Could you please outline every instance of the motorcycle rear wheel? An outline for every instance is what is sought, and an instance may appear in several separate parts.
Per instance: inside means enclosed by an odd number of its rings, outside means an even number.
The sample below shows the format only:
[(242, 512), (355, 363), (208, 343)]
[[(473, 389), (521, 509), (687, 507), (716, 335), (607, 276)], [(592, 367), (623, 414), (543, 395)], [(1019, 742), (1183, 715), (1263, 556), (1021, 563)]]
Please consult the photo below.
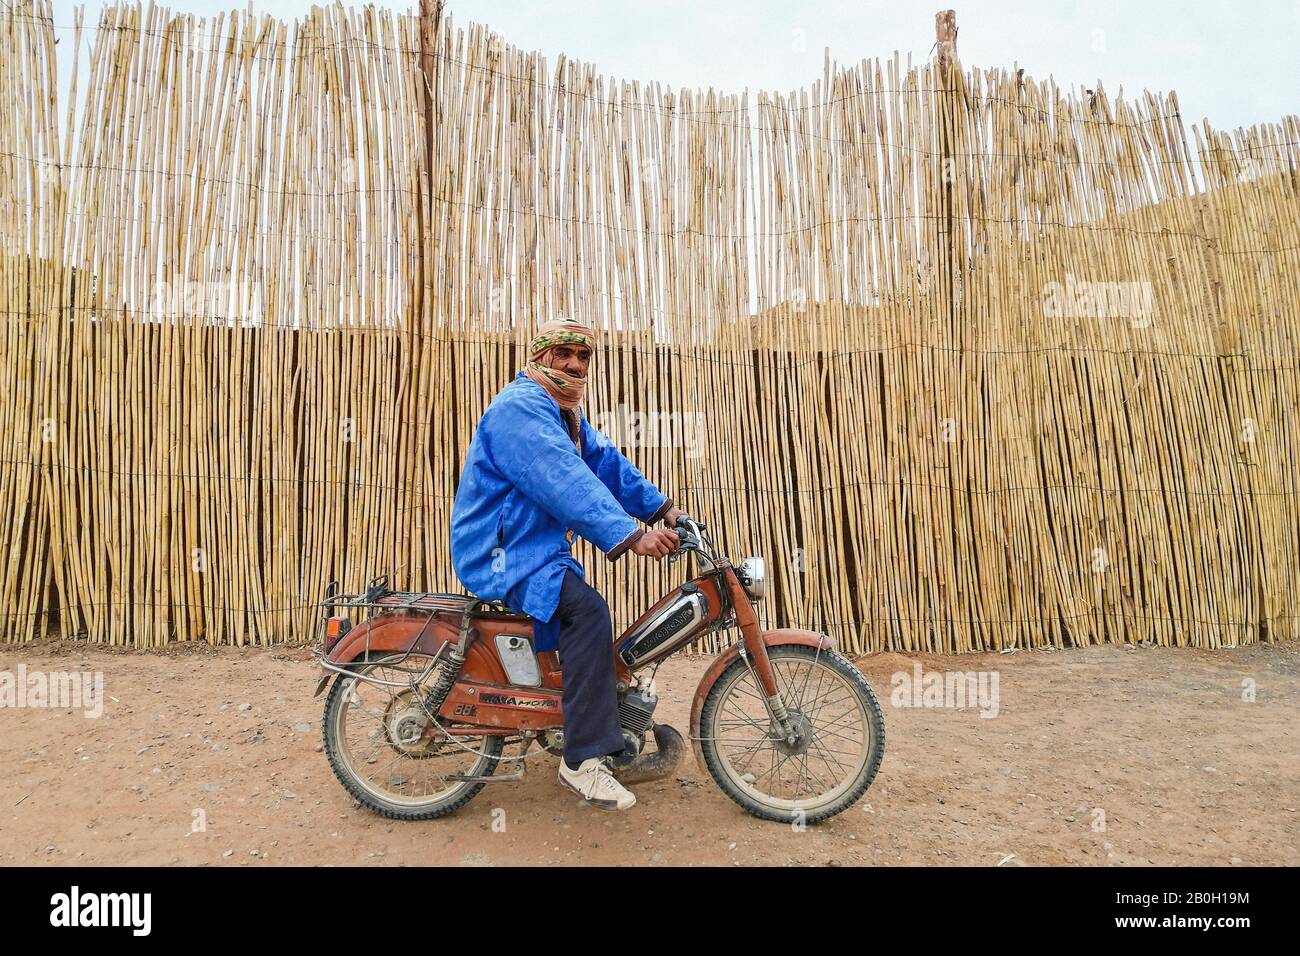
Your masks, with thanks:
[[(396, 820), (415, 821), (441, 817), (463, 806), (485, 786), (485, 782), (446, 780), (447, 775), (492, 776), (504, 745), (501, 736), (456, 737), (453, 742), (440, 735), (426, 742), (407, 743), (401, 739), (402, 727), (418, 728), (419, 705), (413, 694), (426, 692), (427, 688), (412, 691), (398, 687), (384, 687), (342, 675), (334, 680), (326, 701), (322, 722), (323, 748), (332, 769), (344, 788), (360, 803), (380, 815)], [(419, 674), (428, 663), (427, 656), (387, 654), (360, 665), (355, 672), (391, 680), (408, 679), (403, 675)], [(426, 782), (423, 791), (416, 793), (418, 782)]]
[(831, 649), (779, 644), (767, 650), (786, 707), (805, 732), (799, 746), (787, 746), (765, 711), (761, 689), (741, 656), (725, 669), (707, 693), (700, 715), (700, 743), (707, 768), (721, 789), (751, 815), (771, 821), (814, 823), (838, 814), (860, 800), (877, 773), (884, 751), (884, 722), (879, 702), (865, 678), (853, 664)]

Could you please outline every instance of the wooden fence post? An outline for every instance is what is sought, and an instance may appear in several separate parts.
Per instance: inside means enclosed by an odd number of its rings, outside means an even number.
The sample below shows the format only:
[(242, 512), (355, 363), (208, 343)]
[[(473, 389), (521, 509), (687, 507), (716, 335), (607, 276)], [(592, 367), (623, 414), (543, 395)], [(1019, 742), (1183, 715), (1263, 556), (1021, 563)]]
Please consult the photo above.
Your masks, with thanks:
[(955, 11), (951, 9), (937, 12), (935, 18), (936, 44), (938, 51), (938, 59), (941, 64), (946, 64), (955, 57), (956, 51), (955, 47), (957, 32)]

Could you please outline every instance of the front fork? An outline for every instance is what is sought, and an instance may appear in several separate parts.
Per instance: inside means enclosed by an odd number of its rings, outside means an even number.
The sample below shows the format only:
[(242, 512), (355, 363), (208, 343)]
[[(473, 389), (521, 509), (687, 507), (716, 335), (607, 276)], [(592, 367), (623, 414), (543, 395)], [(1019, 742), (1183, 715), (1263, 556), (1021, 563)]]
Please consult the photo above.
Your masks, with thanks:
[(748, 595), (731, 567), (726, 567), (725, 578), (735, 615), (735, 619), (742, 632), (742, 640), (739, 653), (756, 682), (763, 692), (765, 706), (774, 725), (791, 746), (796, 744), (798, 737), (797, 727), (791, 719), (780, 693), (758, 622)]

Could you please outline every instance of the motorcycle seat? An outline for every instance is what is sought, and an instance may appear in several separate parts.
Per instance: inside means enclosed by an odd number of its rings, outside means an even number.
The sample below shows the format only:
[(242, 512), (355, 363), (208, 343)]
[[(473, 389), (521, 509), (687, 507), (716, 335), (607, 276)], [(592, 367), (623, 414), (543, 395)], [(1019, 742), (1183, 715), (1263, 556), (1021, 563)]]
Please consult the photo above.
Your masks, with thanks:
[(471, 618), (484, 618), (518, 620), (532, 620), (526, 613), (514, 611), (498, 601), (482, 602), (475, 595), (467, 593), (433, 592), (390, 592), (378, 598), (375, 603), (387, 607), (411, 607), (419, 609), (450, 611), (463, 614), (467, 607), (477, 604), (482, 605), (471, 611)]
[(486, 606), (481, 606), (470, 615), (474, 618), (486, 618), (502, 620), (527, 621), (533, 620), (528, 614), (510, 609), (500, 602), (486, 602)]

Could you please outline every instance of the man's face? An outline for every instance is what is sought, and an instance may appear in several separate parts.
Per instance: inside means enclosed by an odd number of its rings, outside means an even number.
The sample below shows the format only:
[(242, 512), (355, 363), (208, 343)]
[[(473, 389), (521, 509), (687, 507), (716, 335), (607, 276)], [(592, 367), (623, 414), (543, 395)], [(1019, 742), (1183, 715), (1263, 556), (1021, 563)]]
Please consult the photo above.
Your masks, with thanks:
[(591, 357), (591, 349), (585, 345), (575, 344), (561, 344), (554, 347), (548, 351), (549, 367), (561, 370), (575, 376), (586, 376)]

